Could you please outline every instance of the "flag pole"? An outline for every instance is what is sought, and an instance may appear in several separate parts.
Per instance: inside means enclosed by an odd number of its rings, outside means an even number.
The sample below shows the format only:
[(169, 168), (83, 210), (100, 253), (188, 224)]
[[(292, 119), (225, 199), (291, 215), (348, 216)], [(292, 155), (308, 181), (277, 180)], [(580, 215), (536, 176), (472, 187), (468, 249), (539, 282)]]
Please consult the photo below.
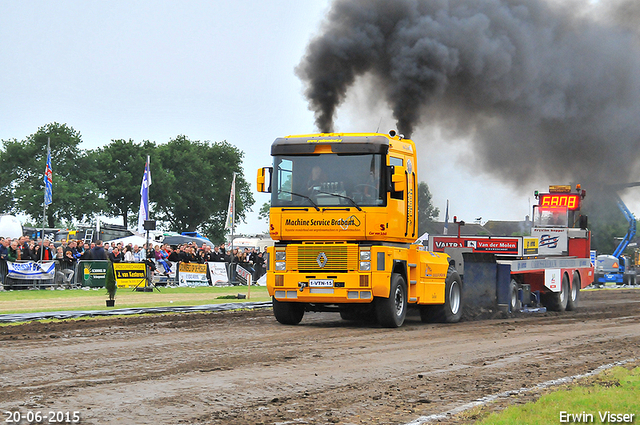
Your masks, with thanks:
[(45, 171), (44, 180), (45, 185), (43, 215), (43, 224), (41, 236), (41, 241), (42, 245), (40, 248), (40, 263), (44, 262), (43, 261), (44, 249), (44, 236), (46, 220), (46, 213), (47, 207), (52, 201), (52, 172), (51, 167), (50, 144), (50, 137), (48, 137), (47, 144), (47, 155)]
[[(147, 195), (146, 200), (143, 200), (145, 203), (146, 221), (150, 219), (149, 206), (149, 201), (148, 197), (149, 185), (148, 183), (149, 179), (148, 173), (150, 173), (150, 157), (148, 154), (145, 173), (145, 177), (147, 181)], [(146, 237), (145, 260), (147, 255), (149, 251), (149, 229), (146, 229)], [(145, 286), (148, 287), (153, 286), (153, 279), (146, 278)], [(149, 268), (145, 266), (145, 270)]]

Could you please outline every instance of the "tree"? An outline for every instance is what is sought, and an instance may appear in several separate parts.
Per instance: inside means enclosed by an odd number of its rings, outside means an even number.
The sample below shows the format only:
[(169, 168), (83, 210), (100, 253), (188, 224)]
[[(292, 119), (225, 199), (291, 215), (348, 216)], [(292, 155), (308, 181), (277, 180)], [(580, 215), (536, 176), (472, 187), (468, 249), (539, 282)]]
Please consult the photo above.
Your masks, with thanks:
[(118, 139), (103, 147), (89, 153), (91, 159), (95, 164), (100, 177), (96, 183), (104, 195), (104, 200), (106, 204), (105, 214), (113, 217), (122, 215), (124, 227), (128, 225), (129, 213), (134, 213), (137, 222), (137, 214), (140, 202), (140, 188), (144, 171), (144, 167), (148, 154), (154, 160), (156, 145), (148, 141), (138, 144), (131, 140)]
[(152, 170), (153, 183), (150, 189), (150, 196), (155, 204), (155, 217), (169, 224), (170, 230), (179, 231), (193, 231), (198, 230), (208, 235), (211, 240), (223, 240), (225, 235), (224, 225), (234, 171), (236, 174), (236, 220), (243, 220), (246, 212), (254, 202), (248, 183), (244, 179), (241, 166), (243, 155), (241, 151), (227, 142), (209, 142), (191, 141), (185, 136), (179, 136), (166, 144), (157, 146), (158, 165)]
[(47, 139), (50, 138), (53, 176), (53, 203), (47, 207), (47, 216), (46, 221), (49, 228), (65, 220), (83, 220), (94, 213), (102, 211), (104, 205), (95, 182), (95, 170), (91, 165), (89, 157), (78, 147), (81, 142), (81, 134), (65, 124), (54, 123), (42, 127), (24, 141), (10, 140), (3, 140), (2, 157), (0, 161), (0, 175), (12, 176), (7, 185), (3, 185), (0, 194), (11, 212), (28, 214), (34, 221), (40, 221), (42, 217), (44, 196), (44, 176), (47, 154)]
[(269, 214), (271, 205), (270, 202), (266, 202), (260, 207), (258, 218), (262, 220), (268, 220), (269, 218)]
[(432, 204), (432, 196), (426, 182), (420, 182), (418, 186), (418, 234), (421, 235), (427, 231), (427, 227), (429, 223), (435, 221), (439, 215), (439, 209)]

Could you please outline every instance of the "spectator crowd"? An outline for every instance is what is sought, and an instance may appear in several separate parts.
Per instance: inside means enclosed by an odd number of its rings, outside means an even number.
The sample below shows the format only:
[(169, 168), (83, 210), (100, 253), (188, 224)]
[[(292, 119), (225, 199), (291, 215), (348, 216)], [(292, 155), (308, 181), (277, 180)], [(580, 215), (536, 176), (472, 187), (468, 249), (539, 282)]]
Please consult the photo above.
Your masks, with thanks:
[(54, 260), (58, 262), (58, 271), (65, 282), (71, 282), (77, 261), (86, 260), (109, 260), (113, 262), (145, 262), (153, 273), (157, 273), (167, 276), (176, 271), (171, 268), (176, 263), (194, 263), (223, 262), (228, 264), (230, 282), (234, 283), (236, 266), (239, 265), (251, 273), (255, 282), (265, 273), (266, 253), (252, 248), (236, 248), (229, 252), (225, 248), (224, 244), (212, 247), (205, 243), (199, 247), (194, 241), (174, 247), (167, 244), (145, 244), (141, 247), (134, 244), (125, 245), (121, 243), (104, 243), (100, 240), (90, 243), (85, 243), (81, 240), (63, 241), (57, 248), (49, 239), (34, 241), (29, 239), (29, 235), (14, 239), (0, 237), (0, 280), (4, 282), (7, 271), (6, 261), (50, 261)]

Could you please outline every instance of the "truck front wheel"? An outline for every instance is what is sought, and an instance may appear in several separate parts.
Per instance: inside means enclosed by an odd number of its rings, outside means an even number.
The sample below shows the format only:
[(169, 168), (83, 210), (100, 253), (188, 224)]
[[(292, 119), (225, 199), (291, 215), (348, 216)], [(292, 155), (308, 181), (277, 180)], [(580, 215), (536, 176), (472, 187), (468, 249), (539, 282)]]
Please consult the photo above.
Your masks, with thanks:
[(272, 300), (274, 316), (275, 316), (276, 320), (282, 324), (289, 325), (297, 325), (302, 319), (304, 315), (304, 304), (299, 303), (285, 302), (281, 302), (274, 298), (273, 296)]
[(401, 327), (405, 319), (407, 310), (407, 290), (404, 278), (399, 274), (393, 273), (391, 277), (389, 298), (376, 298), (376, 314), (379, 324), (384, 327), (391, 328)]

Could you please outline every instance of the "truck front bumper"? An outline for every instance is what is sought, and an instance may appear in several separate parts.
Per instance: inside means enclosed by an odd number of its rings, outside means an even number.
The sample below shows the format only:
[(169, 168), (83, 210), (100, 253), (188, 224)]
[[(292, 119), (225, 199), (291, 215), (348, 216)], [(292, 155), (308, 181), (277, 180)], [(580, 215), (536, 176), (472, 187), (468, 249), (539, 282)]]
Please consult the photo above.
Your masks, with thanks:
[(305, 274), (288, 272), (290, 273), (268, 273), (267, 280), (268, 294), (281, 301), (288, 301), (331, 304), (336, 303), (369, 303), (373, 301), (374, 296), (383, 296), (388, 297), (388, 283), (391, 276), (387, 273), (356, 272), (350, 273)]

